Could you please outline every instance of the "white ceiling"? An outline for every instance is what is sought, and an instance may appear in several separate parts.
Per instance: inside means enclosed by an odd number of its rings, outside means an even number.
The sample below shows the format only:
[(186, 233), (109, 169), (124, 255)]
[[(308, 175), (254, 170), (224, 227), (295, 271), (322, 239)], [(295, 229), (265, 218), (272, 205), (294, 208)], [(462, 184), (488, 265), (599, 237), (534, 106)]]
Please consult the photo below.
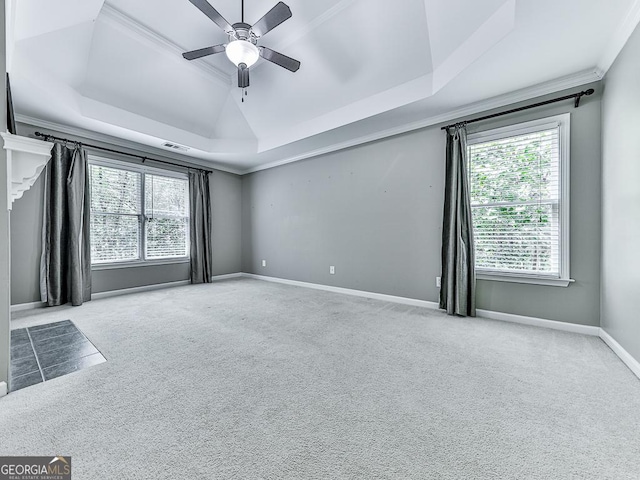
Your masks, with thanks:
[[(638, 0), (401, 0), (394, 2), (383, 0), (286, 0), (294, 16), (261, 39), (259, 43), (302, 61), (302, 68), (295, 74), (261, 59), (251, 70), (251, 84), (244, 104), (237, 86), (235, 69), (223, 53), (191, 62), (182, 59), (181, 52), (227, 42), (226, 35), (187, 0), (10, 0), (8, 16), (8, 63), (16, 112), (20, 120), (65, 131), (79, 129), (159, 148), (166, 140), (190, 147), (187, 156), (237, 172), (249, 171), (339, 148), (384, 135), (438, 122), (599, 79), (609, 66), (639, 20)], [(211, 0), (212, 5), (232, 24), (240, 20), (240, 0)], [(278, 1), (245, 0), (245, 21), (252, 24)]]

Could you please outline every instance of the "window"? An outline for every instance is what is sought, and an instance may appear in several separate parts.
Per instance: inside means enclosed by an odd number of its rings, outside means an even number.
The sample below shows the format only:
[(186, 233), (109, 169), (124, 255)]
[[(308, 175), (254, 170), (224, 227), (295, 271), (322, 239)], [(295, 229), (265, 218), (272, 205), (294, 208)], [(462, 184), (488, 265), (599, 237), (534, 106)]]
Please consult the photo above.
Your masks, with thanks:
[(567, 286), (569, 282), (569, 114), (470, 135), (468, 141), (469, 182), (478, 278)]
[(91, 208), (91, 259), (94, 266), (113, 264), (137, 264), (144, 262), (184, 261), (189, 255), (189, 189), (187, 176), (99, 159), (90, 159)]

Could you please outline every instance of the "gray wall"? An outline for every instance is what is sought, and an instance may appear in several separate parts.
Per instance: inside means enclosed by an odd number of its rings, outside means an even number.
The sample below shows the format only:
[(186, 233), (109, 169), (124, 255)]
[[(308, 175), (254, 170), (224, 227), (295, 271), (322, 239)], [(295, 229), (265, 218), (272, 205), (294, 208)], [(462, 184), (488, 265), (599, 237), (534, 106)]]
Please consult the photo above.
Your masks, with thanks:
[[(257, 274), (433, 301), (439, 298), (434, 278), (440, 274), (440, 255), (444, 173), (445, 135), (437, 126), (299, 162), (247, 175), (242, 178), (243, 271)], [(484, 124), (482, 128), (490, 128), (571, 111), (571, 275), (577, 282), (566, 288), (487, 281), (478, 281), (478, 308), (589, 325), (599, 325), (600, 254), (600, 189), (601, 109), (599, 92), (585, 99), (578, 110), (569, 102)], [(336, 275), (329, 275), (329, 265), (336, 266)], [(267, 267), (261, 267), (261, 259), (267, 260)]]
[[(39, 284), (39, 268), (41, 245), (42, 202), (44, 190), (43, 176), (41, 176), (30, 190), (26, 192), (23, 197), (14, 203), (11, 217), (13, 226), (11, 233), (12, 245), (11, 256), (12, 260), (11, 277), (12, 286), (11, 299), (12, 305), (40, 301)], [(241, 268), (241, 180), (239, 176), (224, 172), (216, 171), (211, 174), (213, 260), (213, 274), (218, 275), (240, 272)], [(173, 264), (98, 270), (92, 272), (92, 293), (185, 280), (189, 280), (189, 263)], [(19, 134), (24, 135), (31, 135), (36, 128), (25, 125), (19, 125)], [(69, 137), (68, 135), (55, 133), (60, 136)], [(123, 161), (127, 157), (118, 157)]]
[(11, 214), (12, 225), (11, 234), (11, 282), (12, 286), (11, 297), (11, 304), (26, 303), (40, 301), (39, 286), (39, 276), (41, 245), (41, 227), (43, 211), (43, 201), (44, 175), (41, 175), (31, 188), (25, 192), (22, 197), (14, 202)]
[(602, 327), (611, 335), (636, 359), (640, 361), (640, 319), (634, 305), (640, 293), (640, 93), (638, 89), (640, 76), (640, 29), (638, 27), (606, 76), (603, 103), (603, 170), (602, 174), (603, 204), (602, 230), (603, 234), (602, 257), (602, 280), (601, 319)]
[(216, 171), (212, 174), (210, 186), (211, 192), (212, 217), (213, 269), (213, 275), (219, 275), (242, 272), (241, 223), (241, 216), (242, 186), (241, 177), (228, 173)]
[[(10, 222), (7, 197), (7, 184), (6, 151), (0, 147), (0, 382), (8, 382), (9, 370), (10, 315), (9, 311), (10, 305)], [(6, 88), (5, 84), (6, 70), (5, 1), (1, 1), (0, 6), (0, 73), (1, 77), (0, 84), (0, 127), (4, 131), (7, 125), (6, 108)]]

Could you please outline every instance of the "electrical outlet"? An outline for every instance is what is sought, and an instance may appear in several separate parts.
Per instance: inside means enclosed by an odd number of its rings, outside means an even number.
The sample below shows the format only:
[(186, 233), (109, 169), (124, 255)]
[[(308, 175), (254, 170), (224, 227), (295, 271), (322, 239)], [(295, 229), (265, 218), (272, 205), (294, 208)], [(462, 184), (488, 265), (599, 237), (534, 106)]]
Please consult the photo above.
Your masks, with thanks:
[(436, 287), (440, 288), (441, 286), (441, 277), (436, 277)]
[(330, 266), (330, 274), (333, 274), (331, 275), (335, 274), (335, 266)]
[(262, 267), (266, 267), (267, 265), (266, 260), (262, 260)]

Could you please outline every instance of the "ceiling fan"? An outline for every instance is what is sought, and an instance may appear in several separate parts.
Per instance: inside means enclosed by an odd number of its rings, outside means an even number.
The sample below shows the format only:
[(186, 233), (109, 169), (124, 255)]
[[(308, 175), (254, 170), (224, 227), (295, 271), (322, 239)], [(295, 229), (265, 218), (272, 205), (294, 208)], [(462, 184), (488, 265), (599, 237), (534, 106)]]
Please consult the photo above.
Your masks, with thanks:
[(192, 60), (224, 51), (231, 62), (235, 64), (238, 69), (238, 87), (245, 89), (249, 86), (249, 68), (256, 63), (259, 57), (276, 64), (295, 73), (300, 67), (300, 62), (294, 59), (263, 46), (258, 46), (258, 40), (269, 32), (292, 16), (290, 8), (281, 1), (252, 26), (244, 22), (244, 0), (242, 0), (242, 21), (232, 25), (216, 10), (205, 0), (188, 0), (229, 35), (229, 43), (207, 47), (183, 53), (183, 57), (188, 60)]

